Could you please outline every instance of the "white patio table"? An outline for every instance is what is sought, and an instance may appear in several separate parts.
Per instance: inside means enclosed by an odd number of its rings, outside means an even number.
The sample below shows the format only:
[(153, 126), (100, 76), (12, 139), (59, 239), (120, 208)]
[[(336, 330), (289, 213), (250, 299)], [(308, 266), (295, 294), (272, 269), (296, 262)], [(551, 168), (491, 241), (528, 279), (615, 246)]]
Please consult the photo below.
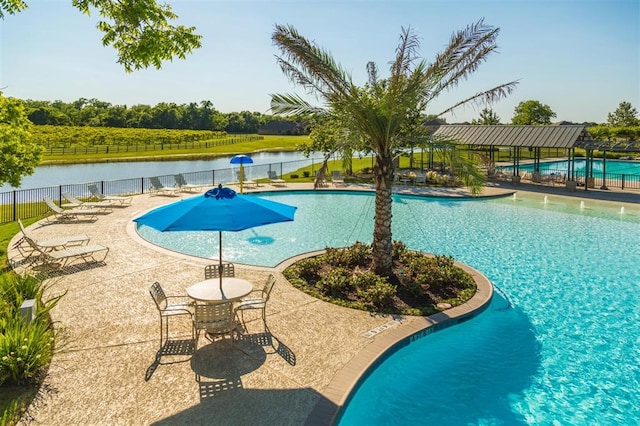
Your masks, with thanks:
[(238, 300), (247, 295), (253, 290), (253, 286), (251, 282), (240, 278), (230, 277), (222, 277), (222, 291), (220, 291), (220, 278), (214, 278), (205, 280), (194, 284), (187, 288), (187, 293), (189, 297), (198, 301), (213, 303), (225, 301), (229, 301)]

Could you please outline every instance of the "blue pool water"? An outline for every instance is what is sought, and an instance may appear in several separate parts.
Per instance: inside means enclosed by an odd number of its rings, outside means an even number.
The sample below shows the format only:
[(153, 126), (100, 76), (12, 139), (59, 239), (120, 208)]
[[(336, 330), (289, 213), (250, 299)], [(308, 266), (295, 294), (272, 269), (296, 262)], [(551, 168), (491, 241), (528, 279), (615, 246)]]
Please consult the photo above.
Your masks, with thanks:
[[(615, 174), (640, 175), (640, 162), (634, 161), (610, 160), (606, 160), (606, 170), (607, 174)], [(539, 170), (544, 174), (549, 174), (546, 172), (565, 173), (568, 171), (568, 161), (553, 161), (540, 163)], [(593, 168), (594, 176), (600, 177), (604, 169), (603, 159), (593, 159)], [(575, 172), (585, 174), (586, 161), (578, 159), (575, 162)], [(534, 164), (523, 164), (518, 167), (522, 170), (529, 171), (534, 171)], [(504, 169), (512, 169), (509, 166)]]
[[(490, 308), (472, 320), (417, 340), (387, 358), (359, 387), (341, 417), (340, 425), (391, 425), (422, 424), (453, 425), (583, 424), (604, 425), (637, 424), (640, 413), (640, 210), (628, 205), (622, 215), (619, 206), (588, 200), (582, 210), (579, 200), (549, 198), (545, 205), (540, 196), (467, 201), (394, 197), (394, 239), (402, 239), (410, 248), (449, 255), (481, 271), (506, 294), (513, 307), (499, 294), (495, 297)], [(269, 199), (299, 206), (295, 221), (256, 228), (253, 232), (224, 233), (223, 258), (237, 262), (271, 265), (300, 252), (372, 240), (373, 196), (323, 192), (310, 194), (291, 193), (262, 195)], [(140, 232), (146, 238), (187, 252), (202, 251), (208, 257), (217, 257), (216, 236), (181, 233), (159, 233), (141, 227)]]

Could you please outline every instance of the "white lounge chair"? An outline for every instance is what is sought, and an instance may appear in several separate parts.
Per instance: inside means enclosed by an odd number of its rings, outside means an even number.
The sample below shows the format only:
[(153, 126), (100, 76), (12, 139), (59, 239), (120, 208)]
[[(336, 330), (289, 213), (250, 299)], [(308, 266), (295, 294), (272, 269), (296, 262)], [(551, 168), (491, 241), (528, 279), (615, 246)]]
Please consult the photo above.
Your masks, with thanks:
[(109, 201), (89, 202), (84, 202), (78, 199), (69, 192), (62, 192), (61, 194), (63, 198), (68, 202), (60, 206), (66, 208), (79, 208), (77, 207), (93, 208), (101, 211), (104, 213), (111, 213), (113, 205)]
[(340, 185), (344, 185), (345, 184), (342, 174), (339, 170), (336, 170), (332, 171), (332, 182), (334, 185), (335, 186)]
[(163, 185), (158, 177), (150, 177), (151, 192), (157, 195), (167, 195), (171, 196), (174, 195), (178, 195), (179, 189), (175, 187), (167, 187)]
[(176, 185), (180, 191), (189, 192), (201, 192), (203, 185), (189, 184), (181, 173), (177, 173), (179, 174), (174, 174), (174, 177)]
[(109, 251), (108, 247), (97, 244), (80, 245), (52, 251), (45, 247), (40, 246), (39, 244), (30, 238), (25, 236), (26, 241), (39, 256), (38, 260), (48, 267), (55, 269), (63, 268), (77, 261), (82, 261), (85, 263), (99, 263), (104, 261)]
[(95, 221), (99, 218), (97, 215), (103, 213), (99, 210), (95, 209), (81, 208), (83, 207), (66, 210), (56, 205), (50, 197), (46, 196), (43, 199), (52, 213), (54, 214), (45, 218), (49, 222), (66, 222)]
[(269, 171), (268, 172), (268, 178), (270, 183), (275, 186), (286, 186), (287, 183), (286, 180), (278, 178), (278, 176), (275, 171), (271, 170)]
[(45, 251), (51, 251), (63, 249), (75, 246), (81, 246), (89, 244), (90, 239), (86, 234), (68, 235), (54, 237), (43, 239), (36, 239), (28, 232), (19, 218), (17, 220), (23, 236), (14, 246), (26, 260), (30, 259), (34, 254), (39, 255), (27, 241), (26, 238), (29, 238)]
[(101, 201), (108, 201), (112, 203), (112, 205), (123, 206), (127, 206), (131, 204), (133, 196), (121, 196), (105, 195), (98, 189), (97, 185), (93, 184), (89, 184), (88, 187), (89, 190), (94, 197)]

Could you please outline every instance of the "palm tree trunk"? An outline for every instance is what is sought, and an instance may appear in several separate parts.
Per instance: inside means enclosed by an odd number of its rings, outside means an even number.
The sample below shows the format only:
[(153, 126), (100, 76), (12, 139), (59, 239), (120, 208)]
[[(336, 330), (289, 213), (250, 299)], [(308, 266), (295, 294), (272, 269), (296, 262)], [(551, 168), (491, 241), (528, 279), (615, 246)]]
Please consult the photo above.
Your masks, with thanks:
[(393, 172), (392, 155), (377, 155), (374, 170), (374, 180), (376, 193), (373, 243), (372, 247), (375, 271), (378, 275), (390, 277), (392, 274), (392, 234), (391, 230), (392, 216), (392, 196)]

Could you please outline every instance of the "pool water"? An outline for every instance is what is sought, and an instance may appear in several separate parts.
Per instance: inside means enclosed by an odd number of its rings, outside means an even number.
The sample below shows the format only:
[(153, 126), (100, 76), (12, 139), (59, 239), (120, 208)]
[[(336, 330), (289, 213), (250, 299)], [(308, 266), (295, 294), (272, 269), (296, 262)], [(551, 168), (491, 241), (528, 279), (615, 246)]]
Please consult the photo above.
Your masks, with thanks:
[[(640, 162), (634, 161), (606, 160), (606, 170), (607, 174), (615, 174), (640, 175)], [(567, 173), (568, 169), (568, 161), (553, 161), (551, 162), (544, 162), (540, 163), (539, 168), (540, 172), (544, 174), (552, 173)], [(593, 168), (594, 176), (600, 177), (604, 169), (603, 159), (593, 159)], [(586, 164), (586, 160), (575, 159), (575, 171), (584, 175)], [(534, 164), (523, 164), (518, 167), (522, 170), (530, 172), (534, 170)], [(512, 170), (512, 167), (505, 167), (505, 169)]]
[[(546, 204), (540, 195), (483, 200), (425, 199), (395, 196), (393, 222), (394, 239), (401, 239), (411, 248), (451, 256), (483, 272), (509, 299), (497, 293), (490, 308), (470, 321), (418, 339), (387, 358), (362, 383), (343, 412), (339, 425), (435, 424), (440, 425), (594, 424), (601, 425), (637, 424), (640, 411), (640, 210), (627, 206), (623, 215), (618, 206), (588, 200), (581, 209), (579, 200), (549, 198)], [(256, 228), (255, 232), (223, 233), (223, 258), (239, 262), (273, 265), (288, 257), (302, 252), (359, 241), (371, 242), (373, 207), (373, 195), (322, 192), (311, 194), (285, 193), (262, 196), (269, 199), (299, 206), (295, 221)], [(204, 251), (208, 257), (216, 257), (216, 237), (197, 235), (200, 248), (195, 250), (194, 240), (175, 244), (182, 250)], [(150, 241), (160, 236), (166, 246), (169, 237), (187, 233), (162, 233), (140, 228), (141, 234)]]

